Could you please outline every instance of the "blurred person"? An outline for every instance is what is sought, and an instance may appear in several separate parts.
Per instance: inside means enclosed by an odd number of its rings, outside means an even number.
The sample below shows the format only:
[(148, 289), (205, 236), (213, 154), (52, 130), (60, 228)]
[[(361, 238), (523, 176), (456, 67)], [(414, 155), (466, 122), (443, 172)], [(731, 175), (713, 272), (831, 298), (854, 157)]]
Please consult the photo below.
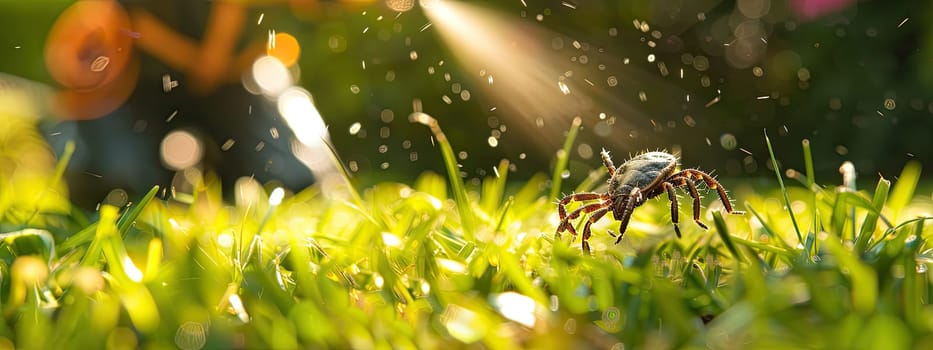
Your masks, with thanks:
[(200, 167), (220, 175), (225, 194), (229, 196), (237, 177), (253, 177), (263, 183), (275, 180), (292, 189), (298, 190), (311, 184), (314, 179), (309, 170), (294, 157), (290, 143), (293, 135), (270, 102), (263, 97), (250, 94), (240, 84), (240, 76), (265, 49), (261, 39), (253, 40), (244, 30), (250, 11), (242, 1), (190, 1), (128, 0), (121, 2), (109, 0), (82, 0), (73, 4), (58, 17), (46, 41), (45, 61), (51, 75), (64, 88), (55, 95), (55, 114), (64, 121), (45, 131), (54, 146), (72, 138), (76, 140), (77, 149), (66, 175), (75, 203), (92, 208), (113, 189), (122, 188), (133, 194), (143, 193), (154, 185), (169, 186), (176, 171), (184, 171), (165, 159), (160, 151), (167, 143), (166, 135), (178, 130), (197, 138), (197, 142), (175, 145), (175, 152), (200, 152), (203, 156), (187, 167)]

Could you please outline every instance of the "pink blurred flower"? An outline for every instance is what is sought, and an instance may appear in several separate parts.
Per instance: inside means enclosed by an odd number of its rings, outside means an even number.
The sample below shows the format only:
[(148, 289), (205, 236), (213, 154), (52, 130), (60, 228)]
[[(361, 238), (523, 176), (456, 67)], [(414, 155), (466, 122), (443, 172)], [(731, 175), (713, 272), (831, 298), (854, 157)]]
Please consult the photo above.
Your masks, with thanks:
[(815, 19), (827, 14), (840, 11), (840, 10), (844, 9), (855, 2), (854, 0), (791, 0), (790, 2), (791, 8), (796, 15), (802, 19), (807, 20)]

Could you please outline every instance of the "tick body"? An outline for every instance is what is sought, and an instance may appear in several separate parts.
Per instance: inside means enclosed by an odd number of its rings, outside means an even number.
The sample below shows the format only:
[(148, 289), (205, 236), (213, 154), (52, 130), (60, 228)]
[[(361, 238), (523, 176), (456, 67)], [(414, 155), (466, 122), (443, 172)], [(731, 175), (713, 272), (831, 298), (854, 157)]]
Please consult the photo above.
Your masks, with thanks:
[[(711, 189), (716, 191), (726, 211), (733, 214), (743, 214), (743, 212), (734, 210), (729, 198), (720, 183), (707, 173), (694, 169), (678, 170), (680, 160), (674, 155), (659, 151), (642, 153), (628, 160), (617, 168), (613, 164), (608, 152), (604, 149), (601, 153), (602, 160), (609, 173), (608, 188), (606, 193), (587, 192), (571, 194), (561, 199), (558, 204), (560, 221), (556, 234), (559, 238), (561, 232), (568, 231), (575, 237), (578, 233), (570, 221), (582, 215), (589, 215), (584, 225), (582, 235), (582, 249), (588, 253), (590, 249), (588, 241), (591, 234), (591, 225), (610, 212), (620, 223), (619, 232), (616, 244), (620, 242), (625, 232), (633, 210), (650, 199), (667, 192), (671, 204), (671, 220), (678, 238), (681, 234), (678, 225), (678, 206), (676, 188), (686, 188), (693, 200), (693, 219), (702, 229), (709, 229), (700, 219), (700, 196), (696, 185), (701, 182)], [(584, 204), (568, 214), (565, 207), (573, 200)]]

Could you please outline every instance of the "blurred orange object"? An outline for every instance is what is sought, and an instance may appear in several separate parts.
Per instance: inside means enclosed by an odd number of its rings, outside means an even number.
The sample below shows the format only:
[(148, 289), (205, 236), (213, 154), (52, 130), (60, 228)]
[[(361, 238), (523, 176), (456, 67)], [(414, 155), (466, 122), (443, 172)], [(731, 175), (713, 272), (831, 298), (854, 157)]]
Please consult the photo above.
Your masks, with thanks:
[(295, 64), (300, 56), (300, 46), (296, 38), (290, 34), (286, 33), (276, 33), (267, 46), (267, 54), (276, 58), (286, 66), (291, 66)]
[(57, 111), (60, 117), (67, 119), (93, 119), (111, 112), (120, 106), (132, 93), (138, 77), (138, 65), (133, 59), (133, 34), (130, 20), (122, 6), (112, 0), (81, 0), (68, 7), (58, 18), (51, 29), (45, 44), (45, 64), (52, 77), (65, 88), (57, 95)]

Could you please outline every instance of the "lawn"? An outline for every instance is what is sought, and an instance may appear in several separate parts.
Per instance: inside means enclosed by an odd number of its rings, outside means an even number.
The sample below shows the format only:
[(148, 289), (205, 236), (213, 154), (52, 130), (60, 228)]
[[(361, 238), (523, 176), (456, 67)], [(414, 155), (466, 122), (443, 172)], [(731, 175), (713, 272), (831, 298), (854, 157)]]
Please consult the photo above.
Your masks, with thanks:
[[(478, 186), (463, 184), (450, 146), (432, 118), (416, 115), (415, 121), (429, 126), (447, 163), (445, 173), (426, 173), (411, 183), (381, 183), (362, 190), (344, 175), (346, 186), (310, 187), (294, 194), (253, 182), (238, 184), (236, 202), (223, 203), (217, 178), (195, 172), (190, 173), (191, 190), (154, 188), (142, 198), (111, 198), (92, 214), (69, 206), (60, 179), (69, 155), (67, 150), (54, 170), (16, 177), (0, 171), (0, 227), (4, 238), (0, 252), (0, 348), (338, 348), (650, 348), (852, 348), (933, 348), (933, 308), (928, 307), (931, 291), (928, 217), (933, 205), (929, 192), (919, 193), (920, 164), (908, 163), (896, 179), (871, 179), (874, 188), (855, 188), (855, 178), (840, 182), (814, 178), (808, 143), (802, 143), (800, 153), (809, 166), (799, 171), (780, 169), (769, 179), (721, 180), (744, 215), (721, 215), (722, 205), (707, 192), (701, 217), (711, 228), (706, 232), (688, 220), (681, 219), (682, 238), (675, 237), (666, 195), (638, 207), (620, 245), (606, 233), (619, 225), (609, 215), (593, 226), (592, 255), (581, 252), (579, 240), (554, 239), (558, 221), (556, 201), (561, 192), (605, 189), (606, 171), (598, 168), (581, 184), (560, 183), (568, 152), (560, 152), (553, 172), (522, 181), (508, 180), (508, 160)], [(682, 198), (681, 218), (689, 218), (689, 209)], [(571, 147), (575, 132), (569, 132), (565, 148)]]

